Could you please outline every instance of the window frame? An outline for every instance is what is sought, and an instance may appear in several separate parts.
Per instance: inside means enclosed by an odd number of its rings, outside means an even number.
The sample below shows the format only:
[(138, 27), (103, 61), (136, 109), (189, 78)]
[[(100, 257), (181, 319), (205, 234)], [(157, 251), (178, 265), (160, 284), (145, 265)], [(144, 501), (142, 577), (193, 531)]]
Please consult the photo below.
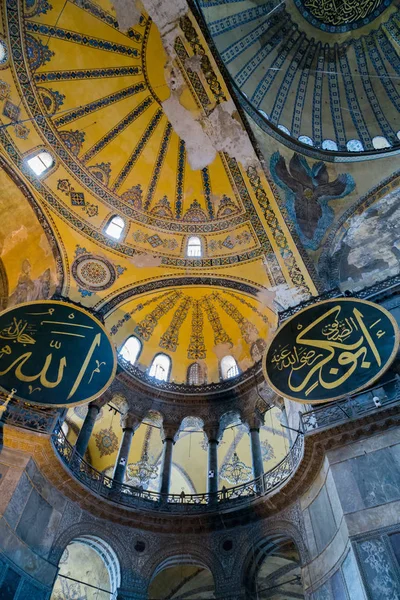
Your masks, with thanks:
[[(224, 381), (228, 381), (230, 379), (234, 379), (234, 378), (239, 376), (241, 373), (239, 366), (235, 358), (231, 355), (225, 355), (219, 362), (219, 367), (221, 379)], [(224, 372), (225, 368), (223, 366), (223, 360), (228, 358), (230, 358), (235, 362), (231, 366), (226, 369), (226, 376), (224, 376)], [(228, 372), (231, 368), (236, 368), (237, 372), (236, 374), (229, 377), (227, 376)]]
[[(202, 382), (200, 381), (201, 375), (200, 365), (197, 361), (190, 364), (187, 369), (187, 384), (195, 386), (202, 385)], [(198, 373), (198, 382), (196, 383), (191, 383), (190, 378), (191, 370), (195, 368), (196, 367), (197, 367)]]
[[(186, 257), (190, 259), (199, 259), (203, 258), (204, 255), (203, 244), (201, 237), (196, 235), (192, 235), (187, 238), (186, 245)], [(195, 239), (199, 241), (200, 250), (200, 254), (198, 256), (196, 255), (190, 255), (189, 253), (190, 241), (192, 240)], [(197, 243), (194, 247), (198, 247)]]
[[(133, 366), (136, 366), (143, 349), (143, 344), (141, 340), (136, 336), (132, 334), (128, 336), (120, 347), (118, 353), (122, 358), (124, 360)], [(139, 344), (139, 349), (135, 359), (135, 362), (133, 363), (128, 359), (123, 356), (122, 353), (123, 349), (127, 343), (132, 338), (136, 340)]]
[[(153, 358), (148, 370), (148, 376), (162, 383), (168, 383), (169, 381), (172, 368), (172, 361), (171, 357), (167, 354), (163, 352), (158, 352)], [(151, 375), (151, 371), (153, 367), (154, 363), (158, 356), (163, 356), (167, 357), (169, 364), (166, 379), (160, 379), (155, 376), (156, 375)]]
[[(56, 161), (52, 153), (46, 147), (36, 148), (36, 149), (28, 154), (24, 158), (24, 163), (29, 172), (30, 175), (40, 179), (47, 177), (50, 172), (56, 167)], [(29, 163), (33, 159), (37, 158), (45, 167), (45, 168), (39, 175)], [(41, 154), (46, 154), (51, 157), (52, 163), (47, 167), (44, 162), (40, 157)]]
[[(125, 236), (125, 232), (127, 224), (123, 217), (122, 218), (119, 214), (115, 213), (108, 219), (103, 229), (104, 234), (108, 236), (111, 239), (117, 242), (118, 242), (122, 241)], [(112, 223), (112, 221), (117, 218), (119, 219), (123, 222), (123, 226), (121, 229), (121, 233), (119, 237), (117, 239), (115, 236), (111, 235), (107, 232), (107, 230)]]

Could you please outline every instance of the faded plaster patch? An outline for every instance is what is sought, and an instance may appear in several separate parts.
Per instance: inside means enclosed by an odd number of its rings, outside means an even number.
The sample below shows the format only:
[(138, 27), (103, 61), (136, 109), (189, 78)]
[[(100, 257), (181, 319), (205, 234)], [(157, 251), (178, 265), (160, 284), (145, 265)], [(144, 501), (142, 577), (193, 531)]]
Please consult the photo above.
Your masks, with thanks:
[[(180, 19), (188, 12), (188, 6), (186, 0), (175, 0), (171, 2), (163, 0), (142, 0), (143, 7), (158, 28), (167, 57), (165, 68), (166, 81), (171, 91), (170, 97), (162, 103), (162, 107), (174, 130), (179, 137), (185, 141), (188, 162), (193, 170), (200, 170), (210, 165), (215, 159), (217, 152), (225, 152), (238, 161), (246, 168), (257, 161), (251, 142), (244, 128), (237, 118), (236, 107), (231, 99), (217, 105), (208, 115), (202, 114), (196, 115), (186, 108), (181, 101), (182, 92), (188, 89), (182, 75), (173, 65), (176, 56), (174, 45), (176, 37), (182, 33), (179, 24)], [(136, 24), (140, 10), (134, 0), (113, 0), (120, 28), (125, 30)], [(195, 55), (186, 59), (185, 65), (197, 73), (201, 73), (201, 56)]]
[(113, 0), (113, 5), (115, 9), (116, 15), (117, 20), (120, 31), (125, 32), (139, 23), (141, 15), (141, 9), (139, 3), (135, 0)]
[(184, 64), (186, 69), (189, 70), (189, 69), (196, 73), (196, 74), (200, 75), (202, 74), (202, 70), (201, 66), (202, 56), (200, 55), (192, 55), (194, 56), (187, 57)]
[(218, 360), (221, 360), (224, 356), (231, 355), (233, 346), (229, 343), (222, 343), (215, 346), (214, 346), (212, 350), (216, 356)]
[(156, 267), (161, 266), (162, 262), (162, 257), (143, 253), (144, 254), (139, 254), (132, 257), (130, 261), (135, 267), (139, 268), (143, 268)]
[(190, 165), (193, 170), (201, 170), (213, 162), (216, 156), (216, 151), (209, 137), (203, 128), (200, 121), (196, 120), (192, 113), (183, 106), (180, 102), (180, 90), (171, 90), (171, 94), (169, 98), (162, 103), (163, 109), (173, 128), (179, 137), (185, 141), (187, 158)]
[(5, 255), (18, 245), (28, 239), (28, 231), (25, 225), (21, 225), (18, 229), (13, 231), (8, 235), (6, 236), (4, 240), (2, 249), (1, 254), (3, 256)]
[(39, 246), (43, 251), (45, 256), (47, 257), (47, 256), (51, 255), (51, 251), (48, 240), (45, 234), (43, 232), (40, 238), (39, 245)]

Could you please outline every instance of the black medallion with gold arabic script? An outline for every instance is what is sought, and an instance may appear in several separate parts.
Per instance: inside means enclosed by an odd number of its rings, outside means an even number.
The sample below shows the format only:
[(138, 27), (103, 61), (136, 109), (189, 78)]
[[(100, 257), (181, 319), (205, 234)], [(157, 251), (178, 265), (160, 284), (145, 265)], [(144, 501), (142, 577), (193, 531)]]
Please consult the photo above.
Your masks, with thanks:
[(264, 356), (263, 362), (264, 374), (268, 382), (276, 392), (285, 397), (303, 403), (315, 403), (333, 400), (348, 396), (370, 385), (388, 369), (397, 352), (399, 341), (399, 334), (397, 324), (391, 314), (377, 304), (356, 299), (347, 298), (330, 300), (314, 304), (297, 313), (279, 328)]
[(0, 314), (0, 387), (12, 397), (31, 403), (56, 406), (71, 406), (90, 401), (103, 393), (111, 383), (115, 375), (116, 367), (116, 357), (114, 348), (102, 324), (89, 313), (71, 304), (58, 301), (38, 301), (19, 305)]

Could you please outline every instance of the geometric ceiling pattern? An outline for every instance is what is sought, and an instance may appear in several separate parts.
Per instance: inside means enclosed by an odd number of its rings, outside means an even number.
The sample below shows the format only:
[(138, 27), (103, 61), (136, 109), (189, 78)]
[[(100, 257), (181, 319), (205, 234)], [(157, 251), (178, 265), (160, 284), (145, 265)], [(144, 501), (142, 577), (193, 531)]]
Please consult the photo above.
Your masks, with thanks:
[(219, 290), (215, 291), (211, 288), (193, 286), (164, 291), (158, 294), (149, 294), (136, 298), (121, 306), (106, 319), (106, 324), (117, 347), (121, 346), (130, 335), (136, 336), (142, 343), (142, 349), (138, 359), (138, 364), (148, 364), (157, 352), (166, 352), (171, 357), (173, 369), (173, 380), (184, 383), (187, 379), (187, 371), (192, 362), (199, 362), (203, 366), (202, 378), (209, 383), (219, 381), (219, 359), (225, 354), (232, 354), (237, 361), (240, 369), (245, 370), (261, 358), (271, 326), (275, 319), (274, 313), (255, 298), (233, 290)]
[(278, 133), (283, 132), (301, 143), (330, 151), (359, 152), (400, 146), (400, 98), (397, 82), (400, 66), (398, 39), (400, 31), (399, 2), (387, 0), (351, 0), (337, 3), (309, 0), (294, 0), (290, 3), (263, 0), (254, 5), (246, 0), (230, 2), (200, 0), (200, 7), (220, 57), (231, 77), (244, 107), (260, 126), (270, 125)]
[[(231, 101), (227, 88), (191, 11), (180, 19), (173, 42), (173, 60), (167, 57), (159, 31), (149, 15), (143, 12), (138, 23), (125, 32), (120, 31), (111, 2), (44, 0), (6, 0), (0, 38), (6, 53), (0, 68), (0, 153), (27, 187), (38, 210), (42, 226), (52, 232), (63, 274), (53, 268), (48, 293), (58, 290), (64, 296), (100, 311), (118, 349), (130, 335), (136, 335), (144, 343), (139, 359), (140, 369), (148, 369), (156, 352), (164, 351), (172, 358), (171, 380), (185, 384), (190, 362), (204, 361), (208, 382), (220, 380), (218, 365), (223, 353), (233, 355), (242, 371), (253, 365), (270, 330), (276, 319), (270, 293), (271, 288), (298, 300), (316, 292), (310, 273), (272, 188), (255, 156), (244, 165), (232, 152), (217, 150), (204, 167), (195, 169), (186, 141), (177, 132), (164, 104), (174, 93), (171, 82), (172, 73), (180, 73), (179, 107), (197, 125)], [(51, 152), (55, 163), (41, 178), (31, 173), (26, 161), (41, 148)], [(41, 252), (40, 245), (30, 249), (26, 242), (19, 261), (13, 261), (10, 292), (14, 292), (30, 253)], [(118, 215), (125, 223), (118, 241), (104, 232), (111, 218)], [(188, 257), (187, 244), (191, 235), (201, 238), (202, 256)], [(226, 114), (229, 124), (245, 132), (238, 113)], [(152, 312), (158, 317), (151, 332), (147, 326)], [(32, 286), (43, 276), (32, 271)]]

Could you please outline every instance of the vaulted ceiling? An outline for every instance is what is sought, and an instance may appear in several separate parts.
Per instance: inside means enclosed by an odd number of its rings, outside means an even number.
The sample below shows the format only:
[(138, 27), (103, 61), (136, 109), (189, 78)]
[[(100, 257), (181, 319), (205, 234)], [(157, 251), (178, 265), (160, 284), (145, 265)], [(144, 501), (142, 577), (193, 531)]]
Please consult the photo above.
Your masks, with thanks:
[(328, 151), (351, 152), (369, 152), (394, 149), (400, 147), (399, 94), (396, 74), (400, 73), (399, 46), (399, 0), (355, 0), (332, 2), (321, 0), (291, 0), (284, 2), (273, 0), (225, 2), (221, 0), (197, 0), (222, 62), (231, 76), (234, 87), (244, 108), (260, 127), (267, 132), (276, 134), (285, 143), (290, 141)]
[[(134, 332), (144, 344), (139, 367), (145, 370), (157, 352), (164, 351), (172, 358), (171, 380), (184, 384), (188, 365), (195, 360), (204, 361), (209, 382), (219, 380), (218, 360), (225, 354), (233, 354), (244, 371), (260, 357), (253, 343), (265, 339), (276, 322), (274, 296), (302, 298), (316, 290), (233, 103), (217, 66), (190, 10), (181, 18), (167, 45), (150, 16), (143, 10), (134, 26), (121, 31), (112, 5), (108, 0), (90, 1), (37, 0), (33, 2), (10, 0), (5, 3), (0, 41), (5, 52), (0, 67), (1, 151), (17, 187), (26, 186), (25, 195), (41, 214), (41, 225), (53, 234), (58, 250), (58, 266), (50, 269), (48, 295), (57, 288), (62, 295), (100, 311), (118, 347)], [(37, 287), (42, 271), (24, 273), (24, 260), (37, 251), (36, 241), (27, 235), (9, 275), (10, 293), (18, 292), (20, 301), (27, 291), (20, 283), (25, 276)], [(40, 178), (27, 167), (27, 159), (40, 149), (49, 150), (55, 164)], [(117, 214), (125, 221), (121, 238), (117, 241), (104, 232), (109, 220)], [(201, 237), (202, 258), (188, 257), (186, 247), (190, 234)], [(8, 201), (7, 188), (0, 199), (6, 212)], [(3, 262), (11, 265), (4, 251)], [(144, 325), (152, 318), (151, 330)], [(18, 232), (23, 223), (14, 224)]]

